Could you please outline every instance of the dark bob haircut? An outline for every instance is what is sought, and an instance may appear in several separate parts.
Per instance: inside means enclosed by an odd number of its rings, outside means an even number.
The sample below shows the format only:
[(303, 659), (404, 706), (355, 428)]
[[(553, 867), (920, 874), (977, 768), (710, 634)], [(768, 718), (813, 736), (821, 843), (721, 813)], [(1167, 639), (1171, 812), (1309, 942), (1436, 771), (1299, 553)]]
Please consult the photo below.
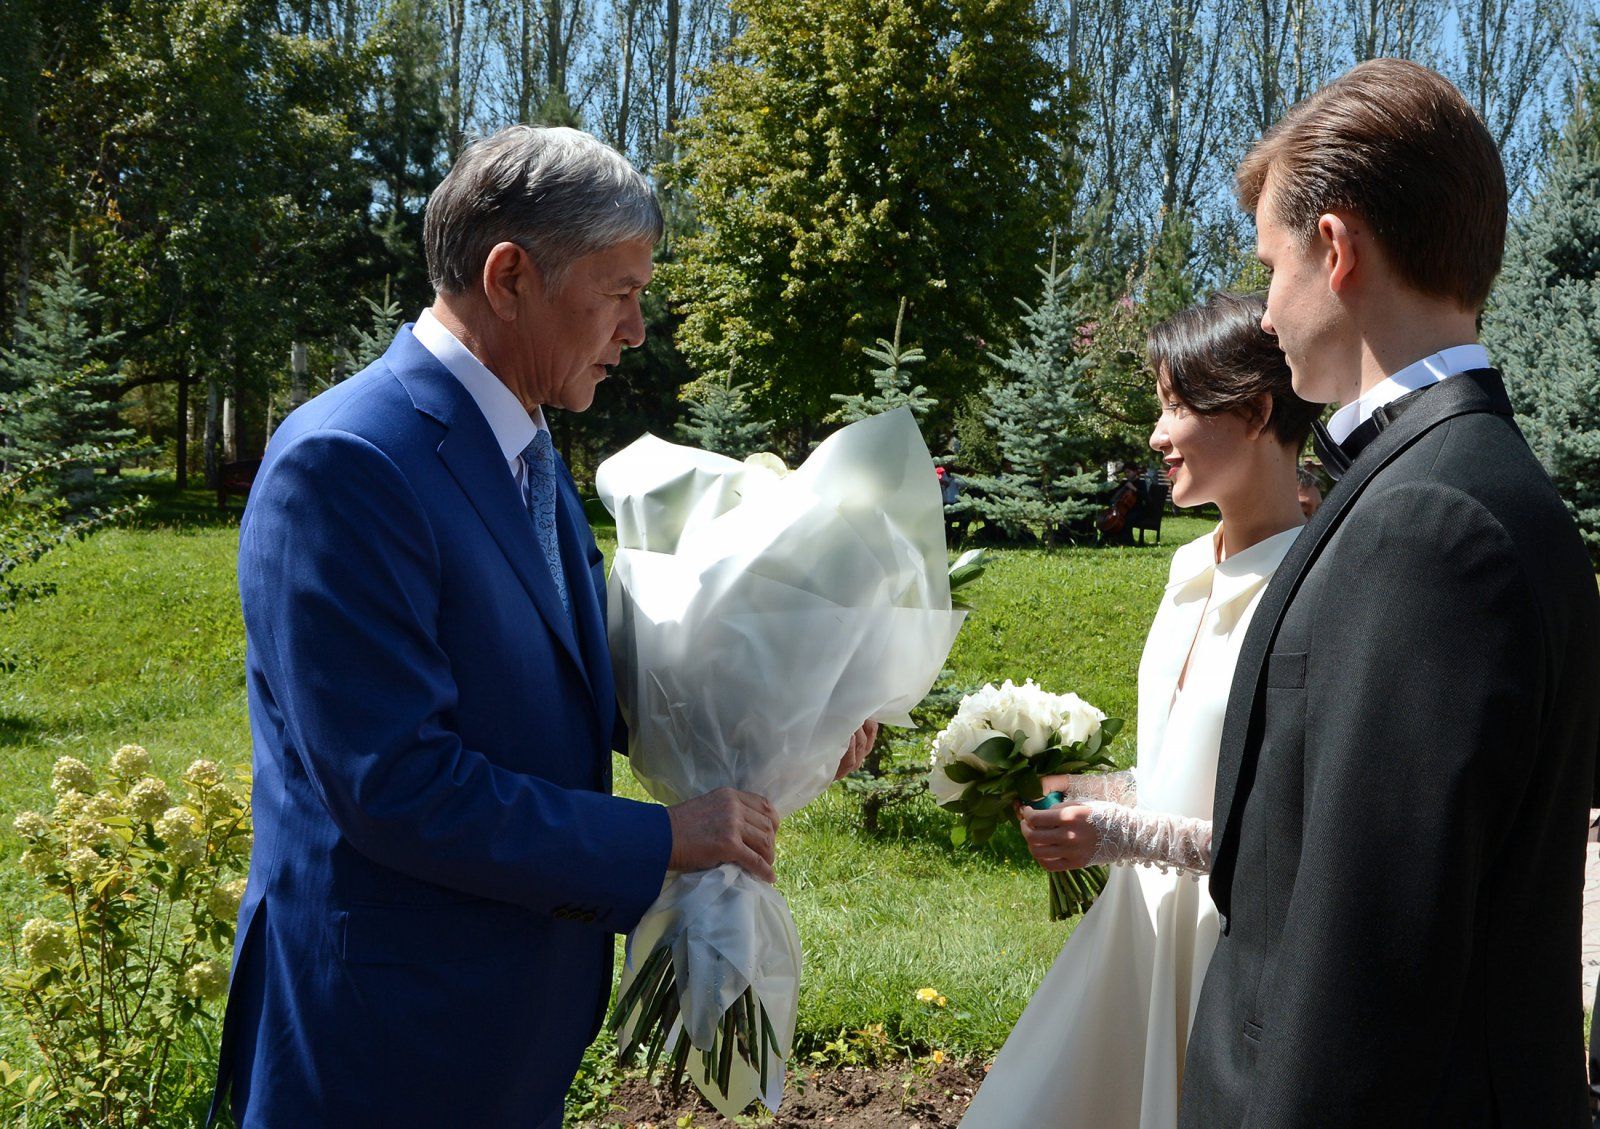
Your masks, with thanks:
[(1250, 412), (1261, 395), (1271, 395), (1272, 409), (1270, 425), (1278, 441), (1297, 450), (1303, 446), (1321, 406), (1302, 400), (1293, 390), (1290, 370), (1275, 338), (1260, 328), (1266, 305), (1264, 295), (1217, 292), (1203, 303), (1181, 311), (1150, 329), (1147, 346), (1148, 363), (1163, 384), (1182, 405), (1202, 415)]

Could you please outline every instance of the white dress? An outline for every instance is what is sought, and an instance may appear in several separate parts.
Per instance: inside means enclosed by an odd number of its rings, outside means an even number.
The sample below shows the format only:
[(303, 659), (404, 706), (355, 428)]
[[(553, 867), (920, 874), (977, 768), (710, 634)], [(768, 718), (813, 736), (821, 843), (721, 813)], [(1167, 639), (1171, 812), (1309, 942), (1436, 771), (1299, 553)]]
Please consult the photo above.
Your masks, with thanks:
[[(1080, 1129), (1170, 1129), (1175, 1126), (1188, 1034), (1205, 970), (1217, 943), (1218, 925), (1206, 878), (1127, 864), (1113, 866), (1105, 889), (1080, 922), (1014, 1028), (962, 1122), (963, 1129), (1007, 1129), (1025, 1124)], [(1300, 531), (1298, 527), (1273, 536), (1217, 564), (1214, 547), (1220, 528), (1175, 552), (1168, 583), (1141, 658), (1138, 681), (1137, 807), (1210, 820), (1224, 714), (1238, 652), (1262, 590)], [(1183, 689), (1177, 684), (1188, 657)]]

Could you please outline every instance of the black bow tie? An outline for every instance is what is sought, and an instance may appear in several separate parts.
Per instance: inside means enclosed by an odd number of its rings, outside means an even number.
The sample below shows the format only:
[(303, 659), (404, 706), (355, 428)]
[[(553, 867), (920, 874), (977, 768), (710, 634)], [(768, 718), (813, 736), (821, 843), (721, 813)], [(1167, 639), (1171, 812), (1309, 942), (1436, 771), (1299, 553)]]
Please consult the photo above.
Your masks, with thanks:
[(1384, 425), (1379, 422), (1379, 416), (1375, 414), (1361, 424), (1341, 443), (1334, 440), (1322, 421), (1316, 421), (1313, 425), (1313, 447), (1326, 472), (1335, 481), (1340, 480), (1358, 455), (1376, 438)]
[(1313, 423), (1313, 446), (1324, 469), (1334, 481), (1338, 481), (1361, 453), (1386, 427), (1400, 417), (1415, 400), (1434, 385), (1430, 385), (1411, 392), (1375, 409), (1371, 416), (1352, 431), (1342, 443), (1336, 442), (1320, 419)]

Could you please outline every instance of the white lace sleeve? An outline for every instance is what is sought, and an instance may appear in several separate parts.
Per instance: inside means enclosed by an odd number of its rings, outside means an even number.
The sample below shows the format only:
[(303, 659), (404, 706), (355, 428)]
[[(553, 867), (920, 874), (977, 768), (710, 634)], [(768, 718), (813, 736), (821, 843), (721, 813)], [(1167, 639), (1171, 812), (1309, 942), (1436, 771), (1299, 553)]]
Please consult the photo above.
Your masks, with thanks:
[(1098, 845), (1090, 863), (1094, 865), (1122, 862), (1152, 864), (1163, 871), (1172, 868), (1197, 874), (1208, 873), (1211, 865), (1212, 823), (1208, 820), (1143, 809), (1116, 803), (1090, 801), (1086, 804), (1091, 810), (1089, 821), (1098, 834)]
[(1137, 786), (1135, 769), (1129, 769), (1108, 773), (1075, 775), (1068, 777), (1068, 784), (1062, 791), (1064, 803), (1077, 803), (1089, 801), (1099, 801), (1130, 806), (1135, 803)]

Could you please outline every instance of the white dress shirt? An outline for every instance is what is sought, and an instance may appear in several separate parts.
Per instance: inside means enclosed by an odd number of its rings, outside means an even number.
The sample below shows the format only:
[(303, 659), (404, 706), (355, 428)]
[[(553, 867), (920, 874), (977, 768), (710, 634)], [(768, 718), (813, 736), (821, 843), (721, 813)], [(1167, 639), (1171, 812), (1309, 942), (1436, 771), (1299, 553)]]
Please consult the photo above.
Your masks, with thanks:
[(1482, 345), (1474, 343), (1447, 348), (1410, 365), (1384, 380), (1355, 401), (1338, 409), (1327, 423), (1327, 429), (1334, 441), (1341, 444), (1379, 408), (1409, 393), (1463, 372), (1490, 367), (1487, 353)]
[(549, 431), (540, 407), (530, 414), (513, 393), (432, 314), (431, 309), (424, 309), (413, 326), (414, 337), (465, 387), (490, 426), (519, 490), (523, 488), (527, 471), (521, 454), (538, 431)]

